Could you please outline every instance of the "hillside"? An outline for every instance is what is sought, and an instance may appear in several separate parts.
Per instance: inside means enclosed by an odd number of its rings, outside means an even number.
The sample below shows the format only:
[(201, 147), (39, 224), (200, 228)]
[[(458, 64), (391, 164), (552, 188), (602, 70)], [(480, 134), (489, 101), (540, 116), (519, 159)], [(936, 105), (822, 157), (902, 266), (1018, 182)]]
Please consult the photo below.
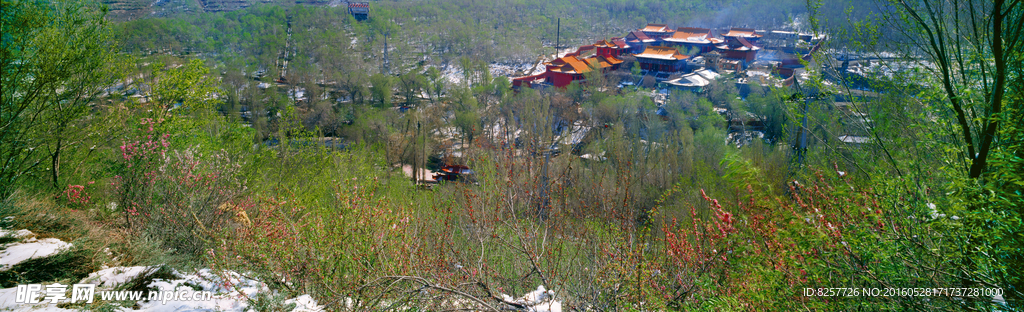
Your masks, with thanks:
[(1022, 307), (1024, 180), (1023, 78), (1024, 3), (1017, 1), (823, 3), (802, 1), (750, 2), (463, 0), (372, 1), (358, 17), (346, 6), (329, 3), (178, 2), (114, 3), (3, 0), (0, 130), (0, 310), (26, 311), (388, 311), (732, 311), (850, 310), (1013, 311)]

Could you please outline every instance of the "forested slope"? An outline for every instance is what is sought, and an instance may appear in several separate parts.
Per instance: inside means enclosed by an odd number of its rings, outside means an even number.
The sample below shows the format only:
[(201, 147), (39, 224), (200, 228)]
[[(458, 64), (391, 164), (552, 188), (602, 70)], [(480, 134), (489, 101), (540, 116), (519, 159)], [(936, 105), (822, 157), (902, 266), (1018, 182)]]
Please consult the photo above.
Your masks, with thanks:
[[(938, 2), (948, 14), (968, 7), (973, 15), (912, 15), (929, 9), (886, 2), (852, 8), (784, 1), (767, 6), (752, 1), (716, 2), (429, 1), (373, 2), (371, 19), (357, 22), (341, 7), (265, 3), (223, 12), (182, 11), (163, 17), (112, 23), (98, 3), (3, 0), (2, 102), (0, 132), (0, 230), (25, 230), (71, 243), (67, 250), (0, 270), (0, 287), (12, 294), (20, 283), (74, 283), (105, 267), (148, 266), (263, 281), (270, 292), (241, 300), (250, 308), (269, 311), (291, 310), (285, 299), (308, 294), (328, 310), (527, 310), (529, 306), (508, 296), (546, 287), (544, 302), (568, 310), (1013, 310), (1021, 307), (1024, 132), (1020, 126), (1024, 89), (1020, 2)], [(496, 63), (536, 62), (541, 54), (551, 54), (558, 17), (564, 45), (588, 44), (654, 22), (700, 26), (798, 27), (834, 35), (794, 84), (759, 83), (743, 72), (726, 72), (704, 90), (663, 92), (639, 81), (641, 71), (632, 61), (606, 74), (595, 70), (563, 89), (512, 89), (509, 81), (490, 72)], [(875, 57), (854, 77), (837, 57), (845, 49)], [(61, 307), (97, 311), (136, 307), (137, 302), (100, 300)], [(902, 291), (891, 297), (828, 293), (832, 288)], [(448, 182), (412, 174), (425, 169), (439, 175), (454, 169), (465, 175)], [(160, 276), (155, 275), (116, 287), (138, 290)], [(1, 246), (24, 246), (20, 238), (2, 236)], [(755, 129), (765, 136), (729, 141), (730, 135), (749, 135)], [(921, 45), (937, 32), (945, 45)]]

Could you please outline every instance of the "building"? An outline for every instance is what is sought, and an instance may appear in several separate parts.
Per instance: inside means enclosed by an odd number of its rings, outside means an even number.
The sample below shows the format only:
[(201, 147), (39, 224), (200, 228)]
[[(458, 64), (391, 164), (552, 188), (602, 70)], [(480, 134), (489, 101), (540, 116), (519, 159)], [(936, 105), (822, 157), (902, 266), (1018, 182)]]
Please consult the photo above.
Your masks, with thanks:
[(679, 27), (672, 36), (664, 39), (666, 45), (676, 47), (682, 51), (689, 53), (694, 50), (696, 55), (713, 51), (715, 46), (724, 42), (722, 39), (714, 38), (711, 34), (710, 29), (705, 28)]
[(628, 53), (631, 46), (629, 46), (626, 42), (625, 38), (621, 37), (614, 37), (609, 41), (614, 44), (621, 49), (622, 53)]
[(566, 87), (574, 81), (581, 81), (585, 80), (584, 75), (597, 67), (604, 72), (617, 69), (623, 61), (614, 57), (610, 56), (595, 55), (587, 58), (582, 58), (575, 56), (562, 57), (546, 64), (547, 68), (546, 75), (547, 73), (546, 81), (556, 87)]
[(799, 34), (794, 32), (776, 31), (772, 31), (760, 39), (763, 49), (757, 53), (757, 60), (762, 61), (775, 62), (779, 64), (774, 68), (777, 73), (786, 78), (791, 77), (798, 70), (805, 67), (805, 63), (813, 62), (813, 54), (819, 50), (823, 41), (821, 37), (817, 38), (809, 38), (809, 35)]
[(642, 69), (660, 72), (675, 72), (685, 70), (686, 59), (690, 57), (680, 53), (675, 47), (652, 46), (648, 46), (642, 53), (634, 55), (639, 63)]
[(599, 55), (616, 57), (617, 58), (627, 51), (628, 45), (627, 46), (623, 40), (621, 45), (613, 42), (616, 40), (614, 38), (611, 42), (607, 40), (602, 40), (592, 45), (597, 49), (596, 54)]
[(367, 19), (369, 15), (369, 2), (348, 2), (348, 12), (353, 15), (356, 19), (361, 21)]
[(718, 73), (707, 69), (703, 69), (689, 74), (684, 75), (678, 78), (666, 81), (665, 84), (669, 87), (682, 90), (696, 92), (704, 92), (711, 83), (720, 76)]
[(675, 31), (670, 28), (665, 24), (647, 24), (649, 25), (639, 30), (644, 34), (650, 38), (654, 39), (659, 41), (672, 36)]
[(728, 33), (723, 34), (722, 36), (726, 41), (735, 40), (741, 38), (753, 44), (757, 44), (762, 36), (758, 34), (754, 29), (748, 28), (731, 28)]
[[(618, 68), (623, 61), (618, 58), (628, 46), (624, 44), (622, 46), (603, 40), (594, 44), (581, 47), (575, 52), (566, 55), (549, 62), (544, 63), (546, 69), (544, 73), (531, 76), (513, 78), (513, 87), (532, 87), (536, 85), (548, 85), (561, 88), (566, 87), (574, 81), (585, 81), (584, 75), (596, 68), (604, 73)], [(582, 53), (594, 50), (595, 54), (588, 57), (583, 57)]]
[(755, 33), (754, 29), (738, 28), (732, 28), (728, 33), (722, 35), (725, 42), (716, 46), (715, 50), (721, 54), (723, 65), (725, 70), (734, 70), (738, 71), (743, 69), (755, 60), (757, 53), (761, 48), (754, 44), (761, 36)]
[(630, 46), (629, 53), (639, 53), (643, 51), (648, 46), (655, 45), (656, 40), (649, 37), (642, 32), (638, 31), (632, 31), (624, 38), (625, 42)]

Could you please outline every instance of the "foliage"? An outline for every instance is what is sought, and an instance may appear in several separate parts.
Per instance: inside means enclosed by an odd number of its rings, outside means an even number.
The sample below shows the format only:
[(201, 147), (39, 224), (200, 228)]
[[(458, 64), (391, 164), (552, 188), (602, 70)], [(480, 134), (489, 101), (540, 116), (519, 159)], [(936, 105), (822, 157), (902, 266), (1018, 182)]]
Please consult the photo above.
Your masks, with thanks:
[(389, 76), (381, 74), (375, 74), (370, 77), (370, 92), (374, 100), (376, 101), (379, 108), (386, 108), (391, 107), (393, 91), (395, 82), (396, 80)]
[[(250, 197), (238, 200), (230, 207), (235, 215), (248, 216), (244, 221), (222, 233), (221, 241), (226, 243), (209, 251), (208, 257), (215, 266), (226, 268), (242, 268), (254, 272), (265, 281), (281, 281), (277, 285), (294, 293), (309, 293), (326, 300), (319, 301), (329, 307), (338, 307), (345, 304), (343, 296), (351, 296), (374, 277), (385, 275), (399, 275), (410, 271), (410, 266), (423, 260), (407, 257), (421, 252), (425, 246), (417, 246), (409, 235), (416, 230), (411, 225), (414, 204), (399, 196), (409, 188), (398, 181), (387, 182), (379, 169), (383, 159), (378, 156), (365, 156), (358, 152), (325, 153), (318, 164), (296, 162), (287, 164), (295, 174), (317, 178), (332, 176), (334, 184), (290, 190), (296, 186), (290, 182), (273, 197)], [(391, 204), (396, 200), (404, 200), (402, 205)]]
[(886, 21), (895, 25), (912, 44), (894, 47), (905, 57), (912, 58), (922, 52), (933, 65), (924, 67), (936, 78), (931, 82), (942, 88), (945, 105), (955, 113), (956, 123), (963, 147), (962, 157), (970, 161), (968, 171), (971, 178), (979, 178), (986, 170), (988, 158), (993, 147), (998, 145), (997, 132), (1002, 119), (1002, 111), (1012, 95), (1007, 93), (1009, 80), (1013, 79), (1011, 67), (1018, 50), (1024, 43), (1020, 21), (1024, 16), (1021, 2), (997, 0), (980, 2), (966, 1), (929, 1), (913, 2), (893, 1), (882, 4), (887, 8), (899, 13)]
[(56, 189), (62, 187), (60, 173), (63, 153), (72, 153), (84, 136), (81, 123), (90, 113), (93, 103), (119, 75), (115, 69), (119, 58), (109, 47), (111, 42), (108, 26), (104, 19), (105, 10), (93, 4), (77, 1), (56, 3), (32, 1), (5, 1), (3, 3), (3, 40), (0, 61), (2, 68), (2, 108), (0, 114), (0, 195), (7, 195), (14, 191), (16, 186), (45, 180), (42, 174), (49, 173), (50, 186)]
[(122, 168), (114, 183), (118, 198), (118, 206), (122, 209), (126, 223), (132, 231), (148, 233), (163, 240), (166, 245), (180, 253), (200, 256), (205, 252), (208, 236), (226, 225), (232, 217), (228, 201), (241, 191), (243, 185), (238, 173), (240, 166), (225, 153), (214, 153), (207, 157), (195, 148), (172, 149), (163, 120), (142, 119), (136, 139), (122, 144)]
[(53, 281), (76, 282), (87, 276), (98, 268), (91, 258), (94, 251), (83, 249), (79, 247), (67, 250), (48, 257), (31, 259), (17, 264), (0, 272), (0, 286), (10, 288), (18, 285)]
[[(254, 309), (284, 310), (280, 298), (309, 293), (330, 310), (451, 309), (480, 310), (524, 309), (503, 298), (546, 286), (568, 310), (865, 310), (1006, 309), (1020, 298), (1021, 142), (1021, 56), (1008, 54), (1005, 106), (973, 123), (999, 121), (986, 171), (976, 180), (967, 169), (944, 87), (918, 69), (857, 77), (810, 68), (798, 97), (792, 89), (754, 87), (744, 100), (731, 82), (719, 81), (704, 93), (674, 92), (659, 107), (650, 91), (609, 88), (627, 69), (606, 77), (595, 70), (565, 90), (510, 90), (509, 81), (491, 74), (492, 62), (528, 60), (551, 40), (551, 21), (561, 16), (568, 42), (615, 33), (649, 21), (727, 23), (735, 17), (695, 16), (699, 13), (760, 5), (735, 3), (590, 2), (569, 4), (563, 1), (498, 3), (430, 0), (406, 2), (375, 2), (371, 20), (357, 23), (341, 8), (258, 5), (237, 11), (138, 20), (119, 25), (128, 50), (141, 56), (110, 98), (83, 97), (82, 112), (66, 124), (90, 130), (72, 146), (97, 145), (72, 159), (82, 167), (39, 196), (60, 203), (35, 212), (1, 202), (2, 227), (21, 226), (59, 237), (94, 235), (84, 228), (113, 229), (111, 241), (83, 240), (80, 252), (37, 262), (16, 272), (56, 271), (37, 280), (72, 278), (106, 261), (94, 245), (101, 243), (120, 253), (117, 264), (159, 264), (243, 271), (269, 284), (276, 294), (250, 298)], [(984, 296), (833, 298), (804, 295), (807, 288), (981, 287), (1005, 289), (1006, 306)], [(460, 182), (427, 183), (401, 174), (410, 163), (413, 169), (464, 164), (474, 172)], [(737, 122), (762, 124), (767, 140), (736, 145), (728, 139)], [(5, 42), (32, 42), (21, 26), (8, 26), (8, 16), (46, 25), (43, 18), (4, 11)], [(41, 156), (3, 141), (18, 161), (35, 162)], [(399, 75), (377, 73), (385, 34), (388, 38), (388, 69)], [(14, 188), (37, 189), (25, 180), (40, 173), (21, 167)], [(32, 84), (4, 76), (5, 115), (10, 84), (19, 89)], [(954, 89), (980, 102), (982, 92), (964, 83)], [(809, 138), (806, 150), (791, 149), (801, 133)], [(860, 144), (839, 141), (843, 134), (869, 138)], [(295, 88), (306, 89), (306, 100), (287, 96)], [(95, 91), (112, 83), (102, 81), (82, 90)], [(771, 10), (755, 10), (754, 16), (774, 16)], [(199, 52), (206, 60), (179, 58)], [(41, 125), (22, 136), (49, 131)], [(829, 9), (811, 2), (814, 13)], [(830, 22), (812, 17), (814, 27)], [(47, 10), (26, 5), (26, 13)]]

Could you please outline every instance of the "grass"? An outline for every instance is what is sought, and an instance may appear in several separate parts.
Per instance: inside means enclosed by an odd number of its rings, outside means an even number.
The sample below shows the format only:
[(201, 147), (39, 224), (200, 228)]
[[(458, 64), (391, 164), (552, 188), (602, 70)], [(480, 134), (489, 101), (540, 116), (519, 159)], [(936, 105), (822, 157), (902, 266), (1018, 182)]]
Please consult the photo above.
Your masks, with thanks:
[(4, 236), (0, 236), (0, 250), (5, 250), (7, 244), (19, 241), (19, 239), (10, 235), (6, 235)]
[(98, 268), (91, 256), (93, 251), (78, 247), (48, 257), (31, 259), (14, 265), (10, 270), (0, 272), (0, 286), (5, 288), (14, 287), (20, 284), (59, 282), (66, 284), (76, 283)]
[[(118, 219), (112, 220), (108, 217), (85, 210), (73, 210), (59, 205), (45, 195), (29, 194), (19, 191), (0, 201), (0, 215), (7, 216), (0, 220), (0, 228), (12, 230), (26, 229), (35, 233), (37, 238), (56, 238), (72, 244), (70, 249), (48, 257), (32, 259), (19, 263), (0, 273), (0, 287), (13, 287), (19, 284), (60, 282), (66, 284), (73, 284), (104, 266), (123, 266), (167, 264), (173, 267), (189, 267), (191, 259), (177, 255), (171, 250), (163, 248), (161, 242), (148, 235), (132, 235), (119, 227)], [(0, 250), (21, 240), (12, 235), (0, 236)]]

